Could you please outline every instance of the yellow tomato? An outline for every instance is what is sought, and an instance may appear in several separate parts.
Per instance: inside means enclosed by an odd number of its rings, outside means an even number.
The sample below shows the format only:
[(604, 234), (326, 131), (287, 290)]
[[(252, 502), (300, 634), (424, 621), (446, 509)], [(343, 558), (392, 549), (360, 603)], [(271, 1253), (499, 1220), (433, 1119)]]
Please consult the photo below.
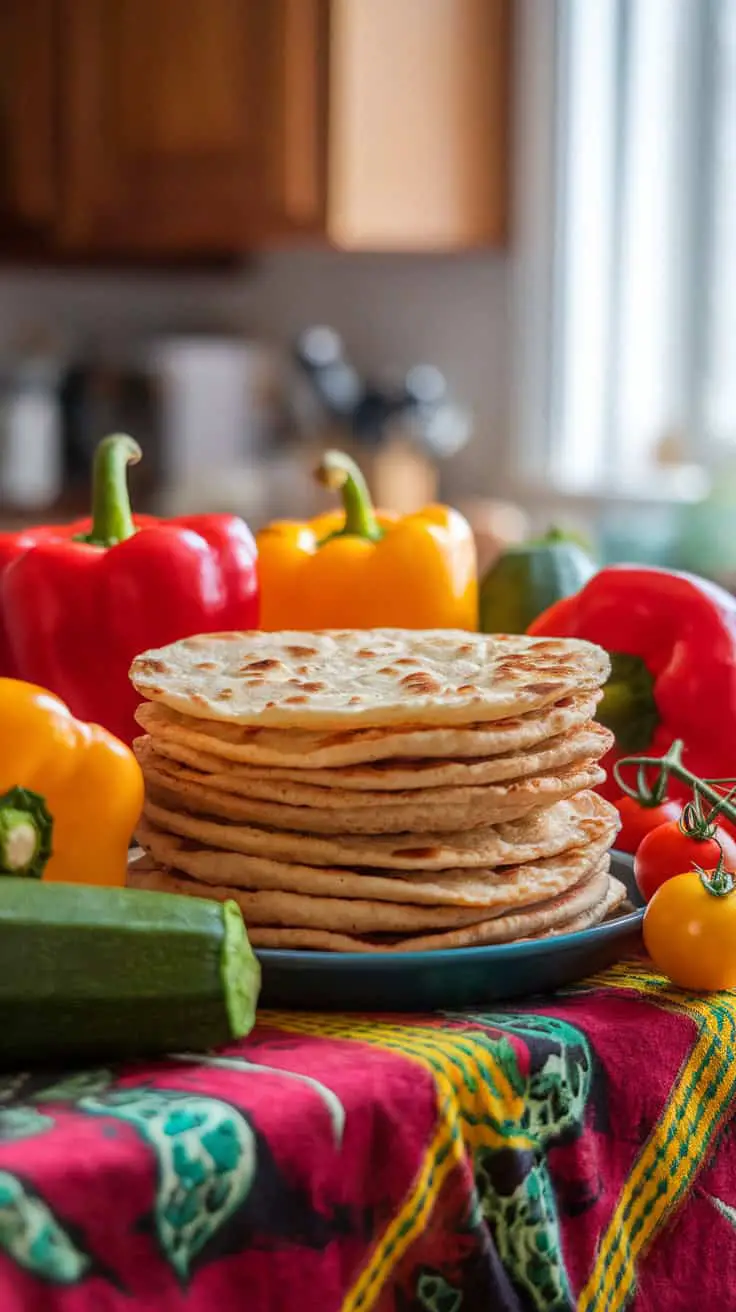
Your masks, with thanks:
[(715, 876), (713, 886), (698, 873), (688, 872), (671, 877), (657, 889), (647, 906), (643, 924), (644, 943), (655, 965), (678, 986), (691, 991), (711, 991), (736, 988), (736, 894), (731, 877), (725, 872)]

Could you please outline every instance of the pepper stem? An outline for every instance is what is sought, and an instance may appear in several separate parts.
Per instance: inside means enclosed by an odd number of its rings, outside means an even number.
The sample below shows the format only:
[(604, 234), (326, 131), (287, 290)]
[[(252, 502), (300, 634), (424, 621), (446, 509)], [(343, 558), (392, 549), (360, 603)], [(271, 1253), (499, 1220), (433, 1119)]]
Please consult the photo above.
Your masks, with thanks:
[(356, 462), (345, 453), (335, 450), (329, 450), (324, 453), (315, 473), (316, 480), (323, 486), (341, 493), (345, 514), (345, 523), (341, 531), (331, 536), (357, 536), (372, 541), (380, 540), (383, 534), (376, 518), (374, 509), (365, 479)]
[(139, 444), (127, 434), (114, 434), (103, 439), (98, 445), (95, 453), (93, 469), (92, 524), (90, 534), (79, 535), (78, 540), (95, 546), (110, 547), (134, 535), (137, 530), (133, 521), (127, 482), (127, 467), (140, 461), (142, 454)]
[(53, 818), (49, 812), (44, 798), (39, 794), (21, 787), (14, 787), (0, 797), (0, 874), (41, 879), (52, 853)]

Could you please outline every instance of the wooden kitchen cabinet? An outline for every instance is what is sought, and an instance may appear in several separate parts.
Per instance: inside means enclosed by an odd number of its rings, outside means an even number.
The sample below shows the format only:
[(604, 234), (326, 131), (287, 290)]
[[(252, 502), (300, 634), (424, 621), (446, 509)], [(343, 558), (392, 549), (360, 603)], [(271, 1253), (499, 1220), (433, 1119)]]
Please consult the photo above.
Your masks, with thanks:
[[(460, 250), (501, 243), (506, 236), (508, 201), (508, 117), (512, 0), (0, 0), (0, 9), (15, 13), (15, 43), (35, 72), (34, 133), (18, 111), (25, 93), (15, 95), (16, 114), (3, 126), (12, 139), (13, 203), (60, 256), (181, 258), (232, 255), (256, 249), (309, 242), (350, 250)], [(41, 40), (28, 47), (30, 26)]]
[(338, 246), (356, 249), (459, 249), (502, 242), (506, 234), (508, 202), (508, 106), (510, 87), (510, 0), (332, 0), (329, 73), (328, 182), (327, 233)]
[(268, 237), (278, 240), (310, 230), (337, 248), (348, 250), (458, 250), (503, 244), (508, 232), (512, 15), (512, 0), (276, 0), (271, 9), (279, 12), (277, 41), (281, 57), (270, 62), (277, 89), (271, 140)]
[(58, 68), (56, 40), (56, 0), (0, 0), (0, 242), (8, 249), (22, 251), (44, 243), (54, 228), (60, 200), (55, 125)]
[(225, 251), (240, 247), (263, 188), (258, 172), (258, 134), (265, 120), (259, 94), (259, 34), (254, 0), (61, 0), (60, 56), (63, 73), (61, 140), (63, 200), (60, 217), (60, 239), (66, 247), (87, 250), (108, 249), (169, 255)]

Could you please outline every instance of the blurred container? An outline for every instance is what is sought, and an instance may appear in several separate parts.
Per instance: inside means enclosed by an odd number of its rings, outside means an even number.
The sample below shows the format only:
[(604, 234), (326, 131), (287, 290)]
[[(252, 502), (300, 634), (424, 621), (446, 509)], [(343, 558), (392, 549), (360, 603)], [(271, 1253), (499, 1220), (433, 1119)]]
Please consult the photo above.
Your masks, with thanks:
[(63, 366), (62, 361), (51, 354), (28, 354), (15, 362), (8, 371), (0, 404), (0, 497), (5, 508), (22, 511), (41, 511), (53, 505), (59, 498), (63, 485), (63, 427), (59, 388)]
[(185, 487), (201, 476), (253, 466), (267, 444), (278, 415), (278, 357), (262, 344), (233, 338), (171, 336), (151, 343), (147, 358), (156, 385), (162, 478), (169, 490)]

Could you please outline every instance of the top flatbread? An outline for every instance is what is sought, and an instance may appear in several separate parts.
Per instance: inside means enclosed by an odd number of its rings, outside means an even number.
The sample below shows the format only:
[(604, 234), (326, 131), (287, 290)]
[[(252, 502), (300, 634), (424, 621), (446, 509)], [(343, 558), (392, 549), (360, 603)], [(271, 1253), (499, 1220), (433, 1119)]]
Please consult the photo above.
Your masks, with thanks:
[(194, 719), (158, 703), (144, 702), (136, 709), (136, 720), (158, 745), (162, 743), (180, 744), (187, 750), (214, 755), (223, 760), (252, 766), (294, 769), (328, 769), (388, 760), (454, 760), (488, 758), (533, 747), (592, 720), (601, 695), (597, 690), (565, 698), (524, 716), (506, 718), (492, 722), (440, 727), (396, 726), (316, 731), (245, 726), (200, 718)]
[(129, 675), (140, 694), (189, 716), (237, 724), (311, 728), (405, 724), (467, 724), (526, 714), (573, 693), (601, 687), (611, 670), (605, 651), (583, 640), (476, 634), (462, 631), (385, 629), (266, 633), (256, 631), (194, 636), (136, 657)]

